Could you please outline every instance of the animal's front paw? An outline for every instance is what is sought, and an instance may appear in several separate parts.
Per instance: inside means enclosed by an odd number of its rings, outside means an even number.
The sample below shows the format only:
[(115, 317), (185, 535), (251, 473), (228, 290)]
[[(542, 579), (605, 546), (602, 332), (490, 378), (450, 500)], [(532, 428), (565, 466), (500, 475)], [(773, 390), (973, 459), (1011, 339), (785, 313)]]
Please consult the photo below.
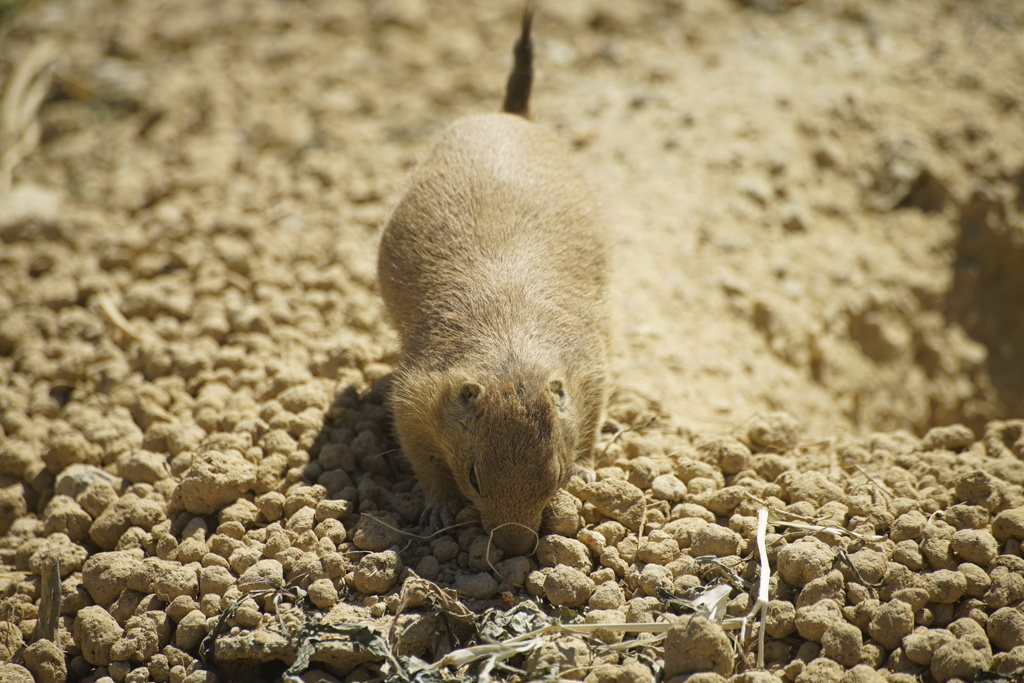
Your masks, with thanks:
[(427, 504), (422, 513), (420, 519), (420, 525), (427, 528), (430, 533), (437, 532), (444, 528), (454, 525), (456, 516), (461, 506), (459, 502), (455, 501), (448, 501), (443, 503)]
[(596, 481), (596, 473), (592, 468), (580, 463), (575, 463), (571, 471), (572, 476), (577, 476), (587, 483), (592, 483)]

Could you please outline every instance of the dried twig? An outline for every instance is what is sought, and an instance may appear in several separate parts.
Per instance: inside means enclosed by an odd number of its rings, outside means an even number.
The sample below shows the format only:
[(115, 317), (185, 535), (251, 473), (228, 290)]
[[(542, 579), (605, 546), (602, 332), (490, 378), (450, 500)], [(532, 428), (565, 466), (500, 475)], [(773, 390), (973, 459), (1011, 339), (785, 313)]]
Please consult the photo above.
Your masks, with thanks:
[(602, 452), (602, 455), (606, 454), (609, 449), (622, 435), (626, 433), (643, 429), (652, 425), (657, 419), (656, 415), (650, 418), (642, 424), (634, 425), (620, 429), (616, 432), (610, 440), (605, 446)]
[(890, 502), (894, 497), (893, 492), (889, 490), (887, 486), (880, 482), (866, 471), (860, 465), (856, 465), (855, 468), (859, 472), (872, 484), (876, 487), (879, 492), (882, 493)]
[(764, 669), (765, 631), (765, 622), (769, 598), (770, 566), (768, 559), (766, 545), (766, 534), (768, 518), (768, 509), (764, 507), (758, 509), (757, 517), (758, 521), (756, 539), (760, 560), (760, 573), (757, 597), (753, 606), (748, 615), (744, 619), (739, 642), (745, 642), (748, 620), (759, 618), (758, 651), (758, 668)]
[(751, 582), (744, 579), (735, 573), (733, 569), (722, 562), (718, 557), (711, 555), (693, 557), (695, 564), (712, 566), (721, 570), (729, 581), (737, 588), (743, 590), (748, 590), (752, 586)]
[(36, 117), (38, 110), (50, 88), (53, 65), (60, 53), (60, 46), (54, 41), (48, 40), (37, 43), (13, 70), (0, 103), (0, 197), (6, 196), (10, 189), (13, 169), (34, 150), (40, 138), (40, 125)]
[(61, 600), (61, 586), (59, 561), (55, 559), (43, 565), (41, 573), (41, 594), (39, 602), (38, 620), (32, 635), (31, 642), (36, 642), (40, 640), (49, 640), (62, 650), (61, 642), (58, 634)]
[(464, 522), (455, 524), (441, 529), (428, 535), (417, 534), (399, 529), (368, 513), (360, 513), (364, 516), (386, 528), (402, 535), (421, 540), (429, 540), (437, 536), (454, 529), (470, 525), (474, 522)]
[(125, 317), (113, 302), (108, 295), (102, 293), (97, 295), (95, 299), (100, 310), (107, 318), (110, 323), (129, 337), (135, 340), (141, 340), (141, 335), (131, 323)]
[(872, 541), (881, 540), (884, 536), (874, 535), (862, 534), (838, 527), (827, 526), (780, 521), (773, 521), (774, 526), (781, 526), (809, 531), (817, 533), (822, 532), (831, 534), (835, 536), (847, 536), (859, 539)]
[(848, 566), (862, 584), (868, 587), (874, 588), (878, 588), (882, 586), (884, 582), (873, 583), (869, 582), (864, 578), (859, 570), (852, 561), (846, 548), (838, 545), (834, 550), (835, 555)]

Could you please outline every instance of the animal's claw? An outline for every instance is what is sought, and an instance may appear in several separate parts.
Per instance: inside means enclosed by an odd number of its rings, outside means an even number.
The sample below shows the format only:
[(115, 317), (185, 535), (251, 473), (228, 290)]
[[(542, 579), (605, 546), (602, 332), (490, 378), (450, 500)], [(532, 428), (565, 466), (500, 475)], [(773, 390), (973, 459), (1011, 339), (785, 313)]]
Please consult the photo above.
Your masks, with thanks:
[(576, 463), (571, 470), (573, 476), (577, 476), (584, 480), (587, 483), (592, 483), (596, 481), (596, 473), (592, 468)]
[(443, 503), (426, 505), (420, 517), (420, 525), (427, 528), (431, 533), (437, 532), (444, 528), (454, 525), (456, 515), (459, 509), (459, 503), (450, 501)]

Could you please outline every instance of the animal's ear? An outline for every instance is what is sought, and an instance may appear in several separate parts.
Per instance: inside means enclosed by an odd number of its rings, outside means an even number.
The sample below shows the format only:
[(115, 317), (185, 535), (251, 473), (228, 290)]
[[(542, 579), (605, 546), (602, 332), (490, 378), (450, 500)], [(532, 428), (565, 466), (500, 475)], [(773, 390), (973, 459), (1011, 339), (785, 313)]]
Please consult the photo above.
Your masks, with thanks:
[(484, 392), (484, 387), (478, 383), (471, 381), (466, 381), (460, 387), (457, 394), (457, 399), (460, 405), (465, 408), (472, 408), (482, 399)]
[(567, 409), (569, 400), (567, 392), (563, 381), (557, 378), (549, 379), (549, 390), (553, 398), (555, 405), (561, 410)]

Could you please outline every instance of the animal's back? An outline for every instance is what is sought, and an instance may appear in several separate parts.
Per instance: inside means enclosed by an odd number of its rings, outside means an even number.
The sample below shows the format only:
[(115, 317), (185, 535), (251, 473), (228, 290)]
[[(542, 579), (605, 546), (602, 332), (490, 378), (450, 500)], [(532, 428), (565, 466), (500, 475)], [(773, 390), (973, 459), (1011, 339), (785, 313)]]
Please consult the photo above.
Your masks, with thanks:
[(546, 351), (596, 343), (593, 336), (604, 332), (607, 236), (593, 195), (583, 181), (564, 144), (549, 131), (511, 114), (484, 114), (462, 118), (446, 130), (416, 173), (381, 238), (379, 270), (383, 298), (402, 336), (404, 356), (426, 352), (440, 365), (463, 357), (483, 357), (511, 338), (535, 338)]

